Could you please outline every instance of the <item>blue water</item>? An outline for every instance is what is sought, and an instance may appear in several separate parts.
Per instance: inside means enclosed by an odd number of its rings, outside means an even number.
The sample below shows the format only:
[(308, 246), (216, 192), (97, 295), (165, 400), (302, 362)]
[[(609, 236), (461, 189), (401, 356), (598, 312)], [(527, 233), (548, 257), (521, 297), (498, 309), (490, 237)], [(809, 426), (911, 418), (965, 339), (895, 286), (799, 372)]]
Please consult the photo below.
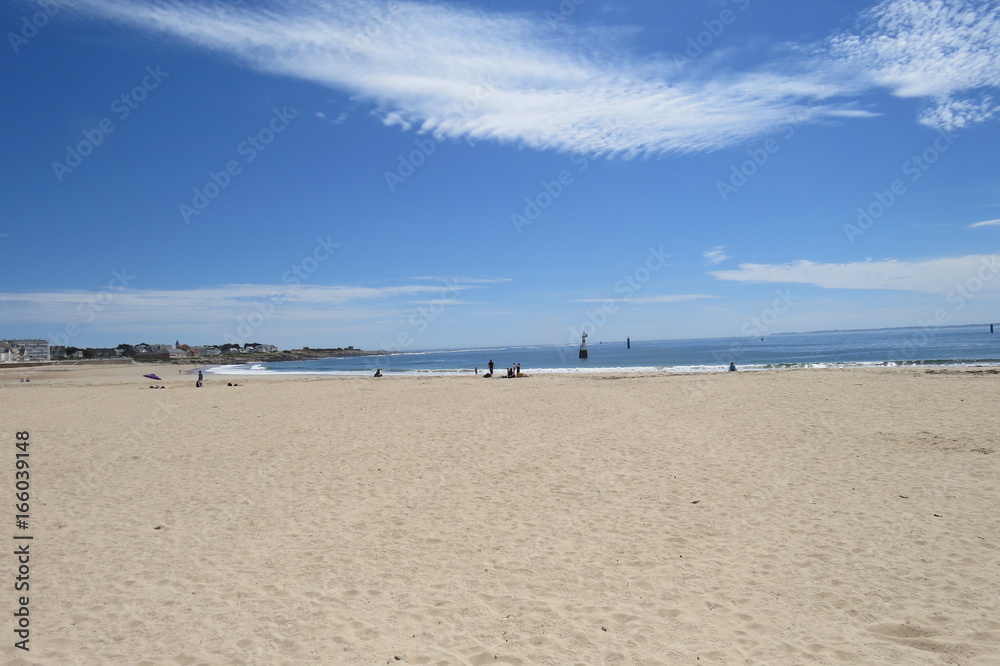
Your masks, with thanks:
[(740, 370), (760, 370), (774, 368), (823, 368), (920, 365), (952, 366), (975, 365), (1000, 365), (1000, 331), (991, 335), (988, 324), (980, 325), (774, 334), (764, 338), (729, 338), (647, 341), (633, 340), (628, 350), (625, 341), (588, 342), (589, 359), (578, 359), (578, 345), (523, 346), (474, 349), (409, 351), (386, 355), (211, 367), (210, 372), (216, 374), (273, 374), (372, 375), (377, 367), (386, 375), (444, 375), (470, 373), (476, 368), (483, 374), (490, 358), (494, 361), (498, 375), (515, 363), (520, 363), (524, 373), (631, 372), (724, 372), (733, 361)]

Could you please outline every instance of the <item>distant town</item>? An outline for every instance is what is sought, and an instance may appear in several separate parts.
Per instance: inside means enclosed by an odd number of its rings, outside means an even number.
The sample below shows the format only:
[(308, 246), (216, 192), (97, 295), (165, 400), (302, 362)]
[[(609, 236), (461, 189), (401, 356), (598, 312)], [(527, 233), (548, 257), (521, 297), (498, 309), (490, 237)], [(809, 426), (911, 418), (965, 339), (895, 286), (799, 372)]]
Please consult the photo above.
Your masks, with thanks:
[(280, 351), (275, 345), (259, 343), (208, 345), (191, 346), (177, 341), (173, 344), (157, 343), (121, 344), (113, 348), (85, 348), (51, 345), (45, 339), (0, 339), (0, 363), (24, 363), (84, 360), (124, 360), (158, 362), (194, 362), (241, 363), (248, 359), (291, 360), (335, 356), (349, 356), (381, 353), (362, 351), (353, 347), (316, 349), (306, 347), (301, 349)]

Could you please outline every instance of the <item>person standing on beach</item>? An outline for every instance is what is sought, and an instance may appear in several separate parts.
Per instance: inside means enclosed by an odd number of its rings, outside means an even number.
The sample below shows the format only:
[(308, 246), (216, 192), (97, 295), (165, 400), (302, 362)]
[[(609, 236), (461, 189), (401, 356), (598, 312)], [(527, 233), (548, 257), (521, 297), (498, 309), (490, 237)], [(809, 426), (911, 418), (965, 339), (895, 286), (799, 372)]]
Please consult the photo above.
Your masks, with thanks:
[(198, 377), (196, 383), (196, 387), (198, 388), (202, 387), (203, 383), (203, 374), (201, 370), (199, 370), (198, 375)]
[(489, 373), (492, 375), (494, 371), (494, 362), (491, 358), (488, 363)]

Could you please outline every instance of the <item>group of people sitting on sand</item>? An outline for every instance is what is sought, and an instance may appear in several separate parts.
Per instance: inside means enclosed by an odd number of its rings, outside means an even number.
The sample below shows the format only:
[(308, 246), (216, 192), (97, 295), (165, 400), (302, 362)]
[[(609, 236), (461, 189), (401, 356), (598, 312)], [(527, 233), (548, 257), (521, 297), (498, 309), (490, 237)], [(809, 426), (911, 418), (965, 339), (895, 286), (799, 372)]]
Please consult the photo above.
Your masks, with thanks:
[[(521, 372), (521, 368), (520, 363), (516, 363), (506, 369), (506, 374), (501, 376), (501, 378), (507, 378), (526, 377)], [(483, 375), (484, 378), (492, 378), (494, 374), (494, 369), (495, 365), (492, 359), (488, 363), (488, 372)], [(478, 368), (474, 371), (478, 374)]]

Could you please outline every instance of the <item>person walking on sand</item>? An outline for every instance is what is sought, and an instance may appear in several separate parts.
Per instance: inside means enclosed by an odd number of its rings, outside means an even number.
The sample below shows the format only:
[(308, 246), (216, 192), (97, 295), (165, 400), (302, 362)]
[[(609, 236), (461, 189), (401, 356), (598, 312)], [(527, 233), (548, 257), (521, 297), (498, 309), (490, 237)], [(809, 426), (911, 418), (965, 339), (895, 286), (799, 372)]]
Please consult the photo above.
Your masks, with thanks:
[(196, 388), (198, 388), (202, 387), (203, 383), (203, 374), (201, 370), (199, 370), (198, 375), (198, 377), (196, 383)]

